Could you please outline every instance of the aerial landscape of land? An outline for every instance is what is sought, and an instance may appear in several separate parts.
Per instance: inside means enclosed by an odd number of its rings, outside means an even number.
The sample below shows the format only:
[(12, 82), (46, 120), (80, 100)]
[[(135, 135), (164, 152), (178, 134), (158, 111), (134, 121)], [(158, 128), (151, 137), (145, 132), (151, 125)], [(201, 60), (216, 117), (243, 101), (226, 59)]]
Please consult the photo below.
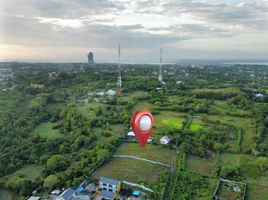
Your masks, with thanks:
[[(115, 94), (116, 87), (117, 65), (109, 64), (100, 64), (90, 65), (82, 63), (57, 64), (43, 63), (19, 63), (12, 62), (0, 64), (1, 81), (0, 86), (0, 137), (0, 200), (28, 199), (34, 190), (36, 195), (47, 198), (52, 190), (70, 187), (77, 188), (84, 179), (95, 182), (102, 176), (137, 184), (154, 192), (149, 192), (140, 188), (145, 198), (158, 199), (212, 199), (214, 195), (221, 195), (231, 199), (268, 199), (268, 138), (267, 134), (268, 116), (268, 81), (266, 77), (268, 69), (265, 65), (163, 65), (163, 75), (165, 83), (159, 86), (158, 78), (158, 65), (123, 65), (122, 72), (123, 92), (119, 95)], [(154, 140), (141, 149), (136, 140), (129, 140), (127, 136), (130, 126), (130, 119), (133, 113), (140, 109), (147, 109), (153, 114), (155, 121), (151, 136)], [(171, 141), (166, 145), (159, 143), (162, 136), (167, 136)], [(240, 188), (236, 194), (231, 188)]]

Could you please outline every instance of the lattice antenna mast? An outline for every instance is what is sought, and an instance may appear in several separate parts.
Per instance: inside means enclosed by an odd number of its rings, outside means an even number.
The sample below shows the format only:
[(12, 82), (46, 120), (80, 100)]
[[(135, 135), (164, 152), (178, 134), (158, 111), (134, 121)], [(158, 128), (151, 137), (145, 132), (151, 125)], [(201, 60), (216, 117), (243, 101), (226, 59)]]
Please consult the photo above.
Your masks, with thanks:
[(159, 77), (158, 78), (159, 82), (162, 82), (163, 77), (162, 70), (162, 47), (160, 50), (160, 60), (159, 73)]
[(122, 76), (121, 61), (121, 53), (120, 44), (119, 42), (118, 55), (118, 70), (117, 85), (117, 94), (121, 94), (122, 92)]

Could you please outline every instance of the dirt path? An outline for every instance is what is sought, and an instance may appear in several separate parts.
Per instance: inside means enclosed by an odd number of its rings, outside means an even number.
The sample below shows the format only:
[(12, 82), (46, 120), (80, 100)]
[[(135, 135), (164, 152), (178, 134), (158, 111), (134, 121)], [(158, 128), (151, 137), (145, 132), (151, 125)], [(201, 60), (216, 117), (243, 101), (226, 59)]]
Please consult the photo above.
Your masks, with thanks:
[(160, 165), (166, 167), (170, 167), (169, 165), (156, 161), (151, 160), (137, 157), (136, 156), (124, 155), (112, 155), (112, 157), (117, 158), (129, 158), (143, 161), (152, 163), (153, 164)]

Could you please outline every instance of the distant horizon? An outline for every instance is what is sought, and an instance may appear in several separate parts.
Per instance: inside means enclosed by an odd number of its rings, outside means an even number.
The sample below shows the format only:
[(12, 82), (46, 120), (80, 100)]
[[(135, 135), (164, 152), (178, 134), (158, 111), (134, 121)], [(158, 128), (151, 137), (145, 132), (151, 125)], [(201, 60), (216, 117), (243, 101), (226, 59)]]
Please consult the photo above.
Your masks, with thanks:
[[(227, 59), (229, 58), (223, 59), (216, 59), (204, 58), (202, 59), (180, 59), (176, 61), (164, 62), (162, 63), (165, 65), (171, 65), (178, 64), (176, 65), (185, 64), (220, 64), (218, 65), (227, 64), (253, 64), (264, 65), (268, 65), (268, 59)], [(13, 63), (11, 62), (18, 63), (32, 63), (36, 64), (40, 63), (57, 64), (87, 64), (86, 60), (85, 62), (77, 61), (18, 61), (14, 60), (6, 61), (1, 61), (0, 59), (0, 63)], [(159, 62), (126, 62), (121, 60), (121, 64), (140, 64), (153, 65), (157, 65), (161, 63)], [(117, 62), (111, 61), (95, 61), (95, 64), (118, 64), (118, 60)]]
[(98, 62), (116, 62), (118, 55), (118, 43), (121, 43), (121, 58), (127, 62), (145, 63), (158, 61), (160, 48), (163, 48), (163, 59), (167, 62), (173, 62), (182, 59), (268, 59), (268, 0), (150, 0), (142, 1), (120, 0), (96, 0), (86, 1), (82, 0), (72, 1), (59, 0), (41, 1), (32, 0), (28, 1), (12, 0), (6, 1), (0, 0), (0, 60), (6, 61), (10, 60), (40, 62), (84, 62), (89, 51), (94, 53), (94, 59)]

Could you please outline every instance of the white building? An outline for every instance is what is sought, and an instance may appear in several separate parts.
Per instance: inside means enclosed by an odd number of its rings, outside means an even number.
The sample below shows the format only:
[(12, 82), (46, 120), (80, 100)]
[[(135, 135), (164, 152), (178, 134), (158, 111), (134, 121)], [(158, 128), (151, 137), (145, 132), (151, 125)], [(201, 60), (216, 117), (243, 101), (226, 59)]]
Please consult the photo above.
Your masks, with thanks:
[(116, 91), (110, 89), (110, 91), (109, 89), (106, 93), (106, 95), (111, 96), (115, 96), (116, 95)]
[(170, 142), (170, 138), (166, 136), (163, 136), (162, 138), (161, 136), (160, 143), (165, 145), (169, 143)]

